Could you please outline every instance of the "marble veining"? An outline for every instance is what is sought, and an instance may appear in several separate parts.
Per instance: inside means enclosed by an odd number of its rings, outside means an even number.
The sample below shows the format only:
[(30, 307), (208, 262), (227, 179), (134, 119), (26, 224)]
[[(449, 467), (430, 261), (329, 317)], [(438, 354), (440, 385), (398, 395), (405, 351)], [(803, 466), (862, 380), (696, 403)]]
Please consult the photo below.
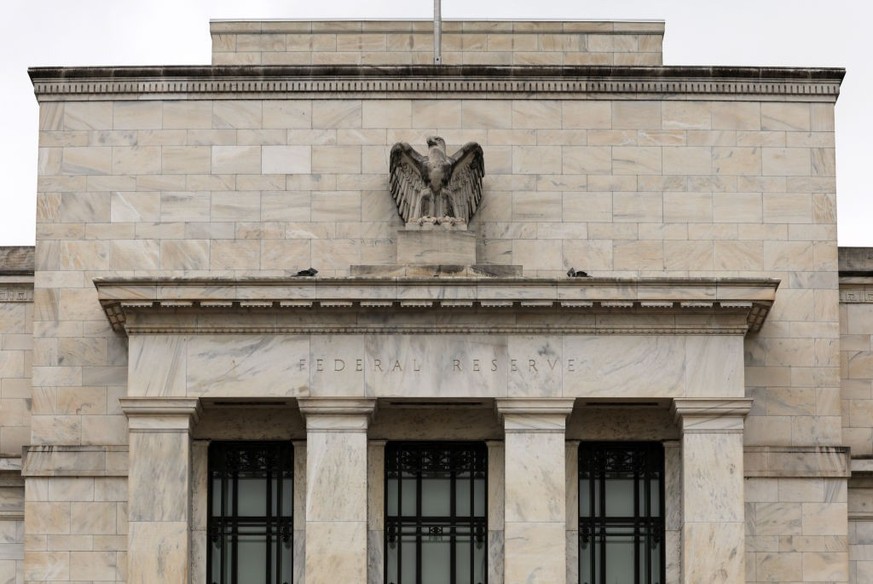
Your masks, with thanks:
[[(563, 352), (568, 364), (568, 371), (564, 376), (564, 396), (591, 397), (671, 397), (683, 395), (685, 390), (686, 356), (685, 337), (647, 336), (565, 336)], [(572, 371), (569, 366), (572, 357)]]
[(309, 373), (300, 367), (300, 356), (309, 354), (309, 337), (293, 336), (235, 336), (215, 335), (192, 337), (188, 344), (188, 360), (187, 387), (188, 395), (219, 397), (296, 397), (309, 395)]

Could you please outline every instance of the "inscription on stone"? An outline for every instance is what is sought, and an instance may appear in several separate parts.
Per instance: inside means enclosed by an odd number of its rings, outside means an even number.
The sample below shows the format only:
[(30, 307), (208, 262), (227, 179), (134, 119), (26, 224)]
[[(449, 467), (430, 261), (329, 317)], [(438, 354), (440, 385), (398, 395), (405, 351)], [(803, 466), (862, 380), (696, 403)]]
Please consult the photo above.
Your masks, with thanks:
[[(535, 358), (512, 357), (487, 359), (477, 358), (449, 358), (441, 364), (440, 371), (450, 371), (456, 373), (495, 373), (502, 370), (513, 372), (525, 372), (532, 373), (558, 371), (574, 372), (581, 359), (573, 358)], [(311, 359), (299, 358), (297, 367), (300, 372), (313, 371), (319, 373), (336, 373), (352, 371), (363, 373), (405, 373), (412, 372), (431, 373), (432, 367), (416, 359), (345, 357), (316, 357)]]

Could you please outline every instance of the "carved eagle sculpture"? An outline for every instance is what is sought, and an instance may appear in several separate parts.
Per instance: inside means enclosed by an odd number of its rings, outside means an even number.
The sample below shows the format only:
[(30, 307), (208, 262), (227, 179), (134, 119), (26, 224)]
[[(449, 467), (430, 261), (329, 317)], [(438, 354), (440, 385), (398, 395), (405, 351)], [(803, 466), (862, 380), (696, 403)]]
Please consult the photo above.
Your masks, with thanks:
[(469, 222), (480, 205), (482, 194), (482, 178), (484, 174), (484, 163), (483, 150), (479, 144), (472, 142), (467, 143), (451, 157), (446, 155), (445, 141), (439, 137), (428, 137), (427, 142), (429, 149), (428, 156), (423, 156), (406, 143), (397, 143), (392, 147), (390, 155), (390, 189), (400, 216), (405, 223), (422, 222)]

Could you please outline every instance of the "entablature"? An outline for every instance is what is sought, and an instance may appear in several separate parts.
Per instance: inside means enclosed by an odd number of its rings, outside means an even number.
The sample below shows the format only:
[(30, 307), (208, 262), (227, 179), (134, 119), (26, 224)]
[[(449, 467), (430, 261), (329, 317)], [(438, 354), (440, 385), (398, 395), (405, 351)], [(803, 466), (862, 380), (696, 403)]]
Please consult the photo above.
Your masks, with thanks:
[(744, 334), (759, 331), (774, 301), (779, 280), (734, 278), (591, 278), (567, 280), (524, 278), (269, 278), (235, 279), (140, 278), (128, 279), (95, 279), (99, 300), (114, 330), (128, 334), (294, 333), (333, 334), (449, 333), (582, 334)]

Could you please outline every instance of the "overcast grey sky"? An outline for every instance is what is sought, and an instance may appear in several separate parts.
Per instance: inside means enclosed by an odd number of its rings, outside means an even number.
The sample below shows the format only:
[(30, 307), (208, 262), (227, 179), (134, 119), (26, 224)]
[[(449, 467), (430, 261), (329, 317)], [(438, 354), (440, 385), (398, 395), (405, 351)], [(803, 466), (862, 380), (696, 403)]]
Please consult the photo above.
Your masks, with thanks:
[[(28, 245), (34, 242), (38, 110), (26, 69), (37, 66), (208, 64), (210, 59), (209, 19), (432, 18), (433, 0), (157, 0), (6, 0), (0, 28), (0, 68), (5, 128), (0, 137), (0, 162), (5, 180), (0, 191), (0, 245)], [(873, 95), (873, 67), (869, 35), (870, 3), (862, 0), (702, 0), (441, 0), (444, 19), (656, 19), (666, 21), (664, 63), (670, 65), (838, 66), (848, 70), (837, 106), (837, 154), (839, 241), (844, 246), (873, 246), (873, 199), (867, 178), (873, 152), (873, 117), (867, 105)]]

